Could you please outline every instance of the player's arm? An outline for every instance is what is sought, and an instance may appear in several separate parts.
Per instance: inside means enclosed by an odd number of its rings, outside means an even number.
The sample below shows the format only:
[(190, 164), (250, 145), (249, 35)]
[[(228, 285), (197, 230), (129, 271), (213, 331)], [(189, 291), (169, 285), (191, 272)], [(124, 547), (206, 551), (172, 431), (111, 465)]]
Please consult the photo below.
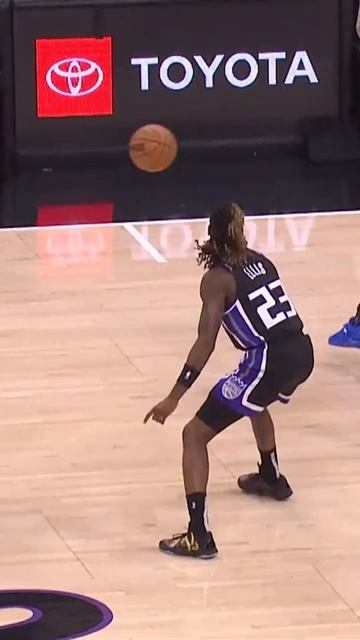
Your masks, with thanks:
[(200, 285), (200, 294), (202, 302), (202, 307), (198, 324), (198, 333), (197, 338), (190, 350), (185, 364), (175, 385), (169, 395), (178, 401), (190, 387), (199, 375), (207, 362), (215, 347), (216, 341), (221, 324), (223, 315), (225, 309), (226, 291), (223, 278), (224, 272), (218, 269), (213, 269), (205, 274)]
[(217, 337), (221, 324), (226, 302), (226, 284), (224, 280), (227, 274), (223, 269), (213, 269), (204, 275), (200, 288), (200, 294), (202, 301), (202, 307), (198, 324), (198, 334), (176, 383), (166, 398), (152, 409), (145, 417), (145, 423), (151, 416), (156, 422), (164, 423), (169, 414), (173, 412), (181, 398), (197, 379), (208, 360), (215, 347)]

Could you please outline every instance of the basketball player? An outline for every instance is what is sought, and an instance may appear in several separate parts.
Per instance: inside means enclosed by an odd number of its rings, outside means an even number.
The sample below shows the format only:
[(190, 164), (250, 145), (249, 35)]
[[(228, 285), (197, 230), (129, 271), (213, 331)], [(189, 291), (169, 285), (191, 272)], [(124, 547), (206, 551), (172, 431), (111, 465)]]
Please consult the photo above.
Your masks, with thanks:
[(171, 554), (205, 559), (214, 557), (218, 551), (209, 528), (206, 497), (209, 469), (207, 445), (216, 435), (245, 416), (250, 417), (261, 460), (258, 472), (240, 476), (237, 484), (246, 493), (270, 497), (277, 500), (285, 500), (291, 496), (292, 490), (285, 477), (280, 474), (273, 423), (267, 406), (276, 401), (287, 403), (298, 386), (310, 376), (313, 368), (313, 350), (310, 338), (303, 333), (303, 323), (286, 294), (275, 266), (264, 256), (249, 249), (244, 234), (244, 213), (237, 204), (231, 204), (216, 211), (210, 216), (209, 239), (198, 246), (198, 264), (203, 264), (207, 270), (201, 281), (200, 290), (202, 305), (197, 338), (175, 385), (167, 397), (149, 411), (145, 417), (144, 423), (150, 418), (161, 424), (174, 412), (181, 398), (196, 380), (214, 349), (221, 324), (235, 346), (245, 352), (244, 359), (233, 373), (219, 380), (195, 416), (185, 427), (183, 433), (183, 477), (190, 520), (187, 532), (161, 541), (160, 550)]
[(359, 303), (356, 313), (354, 317), (351, 317), (349, 321), (344, 325), (340, 331), (329, 337), (328, 342), (331, 346), (360, 348), (360, 305)]

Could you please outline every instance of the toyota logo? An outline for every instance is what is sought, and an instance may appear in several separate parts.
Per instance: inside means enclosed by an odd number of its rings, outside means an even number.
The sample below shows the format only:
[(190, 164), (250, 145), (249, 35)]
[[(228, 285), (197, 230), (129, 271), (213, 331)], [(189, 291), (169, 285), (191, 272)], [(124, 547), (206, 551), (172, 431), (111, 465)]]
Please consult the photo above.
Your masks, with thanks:
[(57, 62), (50, 67), (46, 74), (46, 81), (49, 88), (53, 91), (64, 96), (76, 97), (86, 95), (92, 93), (98, 89), (102, 83), (104, 78), (104, 73), (100, 66), (93, 61), (82, 58), (69, 58)]

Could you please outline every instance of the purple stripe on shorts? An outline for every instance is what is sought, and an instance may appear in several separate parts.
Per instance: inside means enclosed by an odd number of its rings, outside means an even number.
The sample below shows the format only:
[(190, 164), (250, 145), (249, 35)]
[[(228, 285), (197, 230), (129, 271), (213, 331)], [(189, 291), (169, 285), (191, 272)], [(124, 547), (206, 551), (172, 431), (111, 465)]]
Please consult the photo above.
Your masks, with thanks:
[(252, 349), (248, 351), (243, 361), (236, 370), (228, 376), (221, 379), (214, 388), (214, 393), (217, 399), (236, 412), (240, 415), (250, 416), (255, 415), (259, 412), (245, 405), (243, 401), (244, 396), (249, 386), (253, 384), (260, 374), (262, 368), (263, 356), (266, 345), (261, 347)]

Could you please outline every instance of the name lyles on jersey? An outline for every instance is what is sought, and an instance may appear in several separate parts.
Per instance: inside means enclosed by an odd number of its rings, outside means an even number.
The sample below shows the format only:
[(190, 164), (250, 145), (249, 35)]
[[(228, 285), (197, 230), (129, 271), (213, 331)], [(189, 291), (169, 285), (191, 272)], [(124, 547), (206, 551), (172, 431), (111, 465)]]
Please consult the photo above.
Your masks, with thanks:
[(262, 275), (266, 275), (266, 270), (262, 262), (258, 262), (253, 264), (247, 265), (242, 269), (244, 273), (250, 280), (254, 280), (257, 277)]

